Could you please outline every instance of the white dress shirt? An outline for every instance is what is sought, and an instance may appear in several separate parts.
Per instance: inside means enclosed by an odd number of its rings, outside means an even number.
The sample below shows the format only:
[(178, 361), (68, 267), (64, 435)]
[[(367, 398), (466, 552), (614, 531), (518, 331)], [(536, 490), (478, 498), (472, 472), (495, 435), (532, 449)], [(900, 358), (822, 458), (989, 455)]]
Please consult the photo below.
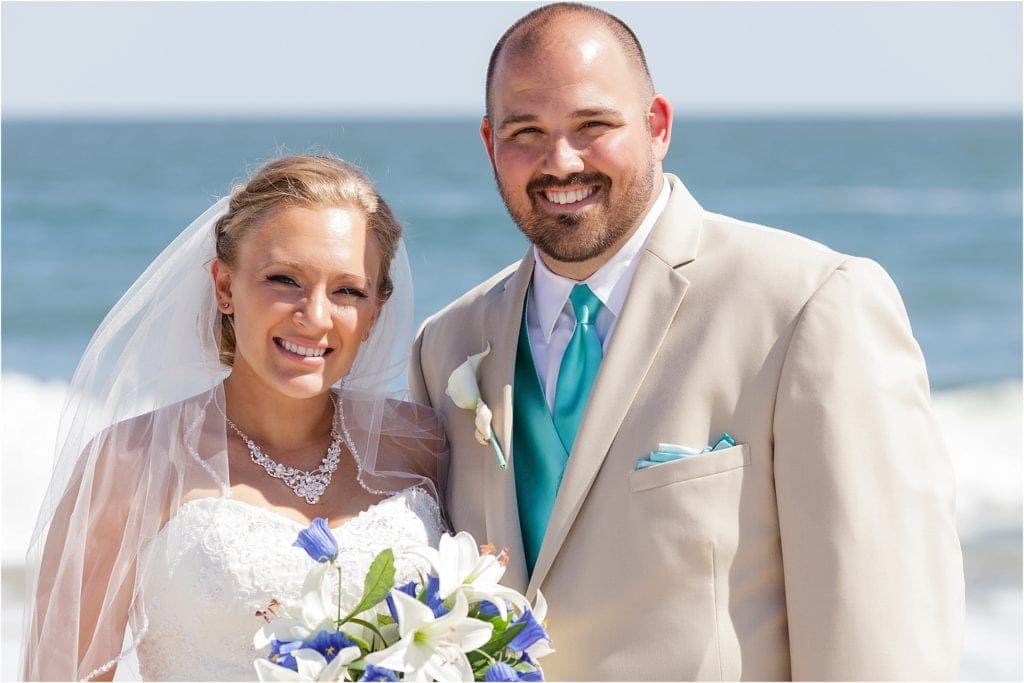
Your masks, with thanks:
[[(549, 411), (553, 413), (555, 392), (561, 359), (575, 329), (575, 316), (569, 297), (571, 291), (579, 282), (556, 274), (547, 267), (534, 245), (535, 266), (527, 306), (527, 323), (528, 335), (535, 365), (542, 384)], [(584, 281), (603, 304), (596, 320), (596, 329), (606, 352), (639, 261), (638, 257), (652, 229), (666, 206), (669, 196), (669, 183), (663, 179), (661, 192), (635, 233), (600, 269)]]

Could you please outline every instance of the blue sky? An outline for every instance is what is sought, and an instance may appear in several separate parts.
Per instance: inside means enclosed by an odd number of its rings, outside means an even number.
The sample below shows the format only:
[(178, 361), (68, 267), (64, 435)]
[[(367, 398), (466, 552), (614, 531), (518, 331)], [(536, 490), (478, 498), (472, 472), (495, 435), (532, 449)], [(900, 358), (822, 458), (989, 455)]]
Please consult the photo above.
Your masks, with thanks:
[[(2, 8), (2, 103), (4, 116), (242, 116), (363, 114), (414, 115), (479, 115), (486, 61), (494, 42), (511, 22), (539, 3), (524, 2), (110, 2), (4, 2)], [(657, 87), (671, 98), (679, 114), (782, 114), (805, 113), (956, 114), (1015, 113), (1021, 111), (1021, 2), (611, 2), (598, 4), (628, 21), (644, 43)]]

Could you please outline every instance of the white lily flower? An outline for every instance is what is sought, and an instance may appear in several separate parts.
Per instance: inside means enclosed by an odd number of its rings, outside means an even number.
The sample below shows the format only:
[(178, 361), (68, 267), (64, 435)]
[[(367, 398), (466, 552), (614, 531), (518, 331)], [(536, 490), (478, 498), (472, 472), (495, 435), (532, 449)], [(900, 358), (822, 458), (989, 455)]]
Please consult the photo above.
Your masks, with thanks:
[(495, 605), (503, 619), (507, 617), (506, 602), (516, 605), (521, 611), (529, 607), (524, 597), (518, 592), (499, 583), (506, 569), (502, 554), (481, 553), (472, 535), (463, 530), (454, 536), (447, 534), (442, 535), (437, 549), (427, 546), (420, 546), (410, 551), (427, 559), (435, 570), (439, 581), (438, 595), (445, 601), (454, 594), (462, 594), (469, 602), (488, 601)]
[(253, 642), (257, 652), (269, 648), (272, 640), (287, 641), (306, 640), (323, 630), (332, 630), (337, 608), (332, 598), (330, 583), (326, 580), (328, 572), (333, 572), (337, 569), (329, 563), (321, 563), (313, 567), (306, 577), (301, 598), (301, 619), (283, 617), (275, 618), (265, 625), (255, 634)]
[(541, 591), (538, 588), (535, 601), (532, 611), (536, 620), (540, 623), (543, 623), (546, 619), (548, 605)]
[(339, 681), (345, 674), (344, 667), (359, 658), (360, 652), (359, 647), (348, 647), (343, 649), (329, 662), (317, 651), (310, 649), (297, 650), (293, 654), (296, 661), (297, 671), (273, 663), (265, 659), (256, 660), (254, 664), (257, 676), (260, 681)]
[(328, 563), (319, 563), (310, 570), (304, 582), (301, 603), (301, 611), (305, 622), (312, 632), (316, 633), (321, 629), (324, 622), (331, 622), (336, 615), (337, 608), (333, 599), (331, 585), (338, 569), (333, 565)]
[[(554, 652), (554, 648), (551, 648), (549, 639), (541, 639), (526, 649), (526, 653), (535, 661)], [(548, 605), (542, 593), (538, 588), (534, 605), (532, 612), (535, 620), (546, 628), (546, 620)]]
[(365, 655), (364, 662), (407, 674), (406, 680), (464, 681), (473, 679), (473, 673), (465, 653), (483, 646), (491, 638), (492, 624), (468, 617), (468, 603), (463, 595), (457, 595), (453, 609), (441, 617), (435, 617), (431, 609), (416, 599), (396, 589), (392, 594), (401, 636), (400, 640), (384, 650)]

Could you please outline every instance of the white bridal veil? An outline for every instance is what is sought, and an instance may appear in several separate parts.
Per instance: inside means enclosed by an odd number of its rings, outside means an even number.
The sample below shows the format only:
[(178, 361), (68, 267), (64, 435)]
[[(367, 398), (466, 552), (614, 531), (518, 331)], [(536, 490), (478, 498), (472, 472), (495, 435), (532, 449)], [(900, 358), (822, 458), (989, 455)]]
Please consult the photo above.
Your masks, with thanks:
[[(155, 562), (170, 571), (184, 548), (161, 548), (158, 557), (151, 542), (183, 502), (197, 497), (230, 495), (222, 382), (230, 370), (219, 362), (220, 321), (208, 267), (215, 255), (214, 224), (227, 211), (229, 198), (223, 198), (201, 215), (163, 251), (108, 314), (90, 342), (73, 377), (59, 427), (55, 467), (29, 547), (23, 673), (28, 679), (71, 680), (104, 676), (147, 636), (146, 578)], [(388, 395), (387, 388), (404, 374), (412, 328), (412, 284), (406, 249), (401, 242), (390, 269), (395, 287), (345, 381), (338, 403), (357, 453), (363, 486), (375, 491), (396, 491), (415, 484), (427, 489), (443, 506), (443, 480), (446, 469), (444, 436), (429, 409), (403, 403)]]

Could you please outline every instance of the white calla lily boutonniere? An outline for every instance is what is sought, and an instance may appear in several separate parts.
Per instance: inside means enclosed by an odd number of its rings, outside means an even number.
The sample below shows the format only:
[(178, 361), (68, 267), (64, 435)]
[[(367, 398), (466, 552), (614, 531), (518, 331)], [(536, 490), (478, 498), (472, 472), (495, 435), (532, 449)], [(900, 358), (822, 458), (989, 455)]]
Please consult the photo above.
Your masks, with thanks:
[(491, 427), (492, 413), (490, 409), (481, 397), (477, 379), (477, 371), (482, 361), (490, 352), (489, 342), (482, 352), (468, 356), (466, 361), (457, 367), (449, 377), (446, 393), (459, 408), (474, 411), (475, 415), (476, 440), (483, 445), (490, 443), (498, 465), (501, 469), (507, 468), (507, 462)]

